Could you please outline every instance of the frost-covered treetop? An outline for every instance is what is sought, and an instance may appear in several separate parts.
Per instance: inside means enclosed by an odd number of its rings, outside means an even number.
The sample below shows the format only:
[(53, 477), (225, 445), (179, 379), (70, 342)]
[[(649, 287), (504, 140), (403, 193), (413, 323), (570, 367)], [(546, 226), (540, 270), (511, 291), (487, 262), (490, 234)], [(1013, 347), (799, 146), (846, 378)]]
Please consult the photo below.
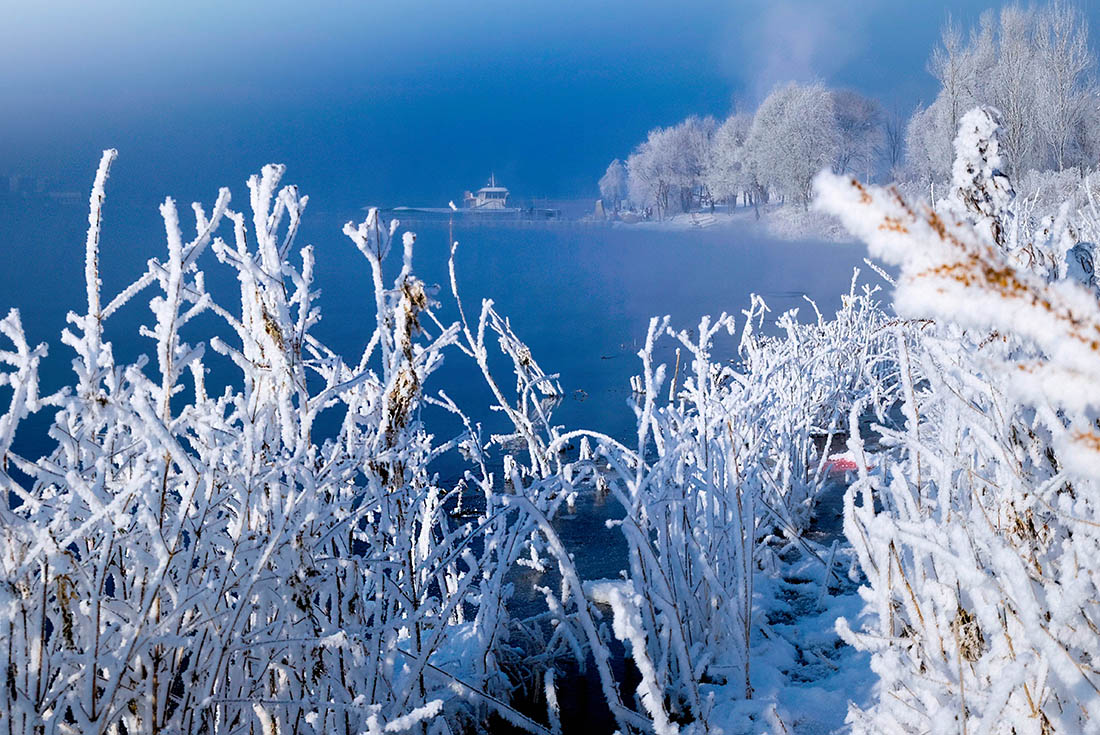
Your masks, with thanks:
[(1005, 247), (1006, 229), (1012, 217), (1010, 205), (1016, 194), (1004, 172), (998, 137), (1000, 129), (1000, 114), (992, 108), (978, 107), (963, 115), (954, 143), (955, 157), (952, 169), (952, 187), (949, 202), (956, 210), (956, 215), (962, 217), (969, 215), (974, 219), (975, 226), (986, 229), (988, 237), (999, 246)]

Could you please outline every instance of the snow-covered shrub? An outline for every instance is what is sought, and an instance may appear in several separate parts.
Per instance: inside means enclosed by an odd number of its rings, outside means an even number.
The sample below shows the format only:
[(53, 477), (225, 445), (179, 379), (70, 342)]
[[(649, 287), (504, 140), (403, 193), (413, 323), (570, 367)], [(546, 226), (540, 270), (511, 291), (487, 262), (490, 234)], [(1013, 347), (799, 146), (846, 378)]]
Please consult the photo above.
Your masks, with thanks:
[[(835, 319), (800, 323), (794, 311), (780, 316), (781, 335), (766, 337), (757, 332), (767, 307), (758, 296), (744, 313), (736, 365), (714, 359), (715, 338), (735, 335), (733, 318), (725, 314), (712, 321), (704, 318), (695, 330), (673, 330), (667, 318), (652, 319), (641, 355), (642, 373), (636, 380), (637, 444), (631, 448), (591, 431), (564, 434), (559, 442), (581, 436), (597, 443), (592, 464), (578, 463), (573, 470), (591, 472), (625, 510), (619, 525), (628, 545), (629, 568), (624, 579), (592, 582), (585, 586), (592, 600), (612, 606), (615, 635), (625, 643), (641, 674), (639, 699), (656, 732), (673, 732), (673, 722), (690, 722), (692, 733), (722, 724), (710, 718), (715, 702), (706, 685), (723, 682), (722, 696), (750, 699), (753, 693), (750, 648), (756, 630), (764, 626), (758, 576), (775, 574), (789, 552), (822, 557), (828, 552), (803, 538), (818, 492), (824, 484), (828, 445), (844, 429), (849, 406), (884, 389), (892, 380), (892, 367), (878, 359), (885, 320), (872, 290), (857, 292), (854, 286)], [(654, 364), (654, 349), (661, 339), (671, 339), (685, 359), (672, 367)], [(635, 731), (638, 724), (621, 718), (622, 732)]]
[(874, 706), (849, 713), (854, 731), (867, 733), (982, 732), (1035, 734), (1100, 732), (1100, 564), (1100, 306), (1094, 293), (1037, 260), (1023, 260), (1008, 233), (1017, 210), (998, 159), (996, 119), (989, 111), (977, 109), (962, 117), (951, 203), (939, 210), (912, 204), (896, 192), (823, 173), (818, 179), (819, 204), (867, 242), (873, 255), (900, 267), (893, 306), (910, 323), (896, 327), (896, 350), (901, 376), (902, 427), (879, 426), (875, 452), (865, 446), (859, 430), (859, 404), (852, 411), (850, 446), (860, 475), (845, 497), (845, 529), (867, 577), (865, 616), (857, 626), (841, 620), (841, 632), (855, 645), (870, 652), (879, 682)]
[[(45, 398), (38, 393), (37, 367), (47, 348), (28, 346), (15, 310), (0, 325), (12, 348), (0, 354), (10, 402), (0, 421), (5, 503), (0, 506), (0, 677), (0, 730), (23, 733), (160, 732), (345, 732), (451, 732), (493, 708), (529, 730), (543, 731), (503, 702), (511, 685), (500, 668), (510, 654), (505, 578), (534, 528), (526, 506), (545, 512), (550, 500), (537, 494), (556, 483), (535, 484), (517, 505), (489, 471), (479, 430), (444, 394), (431, 399), (424, 388), (446, 349), (473, 355), (530, 452), (510, 465), (542, 477), (557, 474), (536, 434), (548, 420), (531, 395), (557, 390), (490, 304), (484, 304), (475, 336), (468, 325), (435, 323), (430, 292), (411, 272), (413, 235), (405, 234), (403, 268), (389, 287), (381, 267), (396, 233), (372, 211), (362, 224), (344, 229), (369, 262), (377, 321), (364, 353), (349, 364), (310, 334), (321, 315), (313, 304), (313, 249), (292, 250), (306, 200), (292, 185), (279, 188), (283, 167), (269, 166), (249, 180), (251, 216), (231, 210), (229, 190), (221, 190), (211, 211), (194, 204), (195, 236), (186, 240), (171, 198), (161, 206), (168, 244), (166, 260), (151, 259), (141, 278), (109, 300), (101, 295), (98, 256), (104, 187), (115, 151), (104, 153), (92, 193), (86, 253), (87, 313), (71, 316), (62, 340), (75, 351), (73, 388)], [(154, 349), (131, 365), (116, 362), (107, 331), (112, 316), (147, 288), (152, 321), (141, 330)], [(10, 450), (21, 420), (49, 405), (57, 408), (49, 433), (55, 448), (35, 462)], [(240, 298), (229, 308), (207, 291), (201, 263), (207, 249), (238, 278)], [(437, 443), (420, 421), (420, 409), (428, 401), (460, 415), (468, 431), (450, 442)], [(428, 469), (431, 459), (458, 448), (472, 467), (457, 487), (439, 487)], [(500, 389), (486, 370), (486, 335), (513, 359), (518, 393)], [(207, 392), (207, 364), (219, 357), (237, 375), (224, 390)], [(184, 341), (203, 313), (222, 325), (204, 344)], [(467, 482), (481, 492), (472, 516), (451, 517)], [(324, 412), (340, 427), (323, 437), (316, 424)], [(223, 221), (232, 227), (230, 243), (217, 236)]]
[(1015, 181), (1015, 188), (1019, 197), (1032, 201), (1031, 208), (1041, 211), (1055, 211), (1067, 201), (1075, 200), (1081, 192), (1083, 172), (1076, 168), (1068, 168), (1060, 171), (1044, 171), (1030, 170)]
[(1060, 172), (1029, 172), (1025, 186), (1013, 203), (1008, 247), (1018, 261), (1029, 269), (1046, 275), (1048, 279), (1070, 278), (1097, 290), (1095, 243), (1100, 242), (1100, 180), (1095, 173), (1082, 176), (1075, 168)]

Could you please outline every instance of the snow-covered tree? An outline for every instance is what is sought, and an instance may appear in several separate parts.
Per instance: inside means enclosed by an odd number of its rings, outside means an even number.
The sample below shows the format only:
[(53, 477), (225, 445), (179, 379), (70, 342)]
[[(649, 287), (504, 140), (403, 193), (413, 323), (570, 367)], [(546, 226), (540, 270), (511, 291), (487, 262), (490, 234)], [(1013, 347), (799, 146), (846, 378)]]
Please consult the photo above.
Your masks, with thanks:
[(884, 116), (881, 105), (875, 100), (850, 90), (836, 90), (831, 93), (837, 130), (837, 148), (833, 168), (834, 172), (841, 174), (851, 172), (862, 175), (863, 179), (869, 179), (875, 165), (875, 157), (883, 142), (883, 126)]
[(707, 196), (703, 181), (703, 173), (715, 124), (713, 119), (692, 116), (673, 127), (651, 129), (645, 142), (638, 146), (627, 160), (629, 198), (635, 205), (643, 207), (654, 206), (662, 219), (675, 206), (678, 211), (689, 211), (697, 200)]
[(902, 161), (905, 149), (905, 122), (897, 106), (895, 105), (883, 115), (882, 136), (878, 153), (885, 167), (889, 179), (896, 180), (900, 178)]
[(940, 82), (941, 88), (935, 100), (929, 105), (918, 105), (908, 122), (905, 131), (905, 167), (909, 176), (924, 183), (939, 182), (949, 178), (954, 157), (952, 143), (963, 113), (974, 104), (977, 85), (977, 71), (974, 66), (987, 60), (985, 50), (989, 48), (988, 35), (973, 38), (970, 47), (964, 41), (961, 29), (949, 18), (942, 31), (939, 45), (934, 49), (928, 63), (928, 71)]
[(1083, 94), (1081, 109), (1072, 134), (1072, 144), (1070, 149), (1069, 160), (1073, 165), (1085, 170), (1095, 170), (1100, 164), (1100, 90), (1090, 89)]
[(949, 138), (946, 133), (950, 124), (950, 105), (941, 95), (928, 107), (918, 106), (906, 125), (905, 166), (908, 176), (925, 184), (944, 181), (949, 176), (953, 159), (952, 148)]
[(1054, 165), (1061, 171), (1075, 158), (1074, 144), (1082, 123), (1087, 120), (1086, 109), (1091, 104), (1095, 106), (1095, 98), (1087, 88), (1086, 81), (1096, 64), (1088, 48), (1088, 30), (1087, 21), (1080, 9), (1061, 2), (1055, 2), (1042, 8), (1038, 13), (1035, 41), (1040, 71), (1038, 78), (1037, 99), (1038, 126), (1053, 158)]
[(1000, 141), (1013, 175), (1034, 169), (1089, 165), (1094, 162), (1095, 119), (1091, 113), (1097, 100), (1091, 74), (1096, 62), (1088, 47), (1088, 28), (1083, 12), (1059, 1), (1039, 7), (1005, 6), (997, 13), (986, 11), (966, 43), (959, 28), (949, 21), (930, 60), (929, 69), (942, 86), (934, 103), (914, 114), (908, 128), (910, 172), (942, 181), (950, 174), (941, 158), (961, 120), (961, 112), (975, 105), (989, 105), (1000, 111), (1001, 125)]
[(599, 189), (605, 207), (616, 212), (620, 207), (623, 200), (627, 199), (628, 187), (628, 178), (626, 165), (616, 158), (609, 165), (605, 173), (599, 181)]
[(752, 169), (764, 184), (806, 207), (812, 198), (812, 180), (821, 169), (831, 166), (837, 153), (839, 139), (832, 95), (821, 83), (801, 84), (793, 82), (776, 88), (762, 103), (755, 114), (745, 145)]
[(672, 142), (674, 153), (674, 171), (673, 180), (680, 188), (680, 211), (689, 211), (695, 207), (710, 203), (711, 195), (706, 186), (704, 174), (712, 143), (712, 138), (717, 124), (711, 116), (702, 118), (692, 115), (671, 129)]
[(1043, 166), (1038, 113), (1038, 87), (1042, 80), (1042, 70), (1038, 63), (1035, 35), (1037, 16), (1036, 10), (1010, 5), (1002, 8), (996, 33), (996, 61), (988, 67), (977, 94), (977, 102), (994, 106), (1001, 112), (1003, 118), (1001, 142), (1010, 163), (1012, 174)]
[(645, 141), (636, 148), (627, 159), (629, 200), (635, 205), (641, 208), (655, 207), (658, 218), (663, 218), (669, 209), (669, 195), (672, 185), (672, 175), (671, 156), (667, 130), (662, 127), (650, 131)]
[(627, 159), (628, 183), (629, 198), (634, 205), (643, 208), (655, 207), (658, 218), (663, 218), (669, 209), (669, 196), (672, 186), (672, 156), (669, 131), (665, 128), (655, 128), (648, 133), (647, 140), (639, 145)]
[(736, 202), (737, 196), (748, 189), (749, 183), (744, 158), (745, 153), (744, 146), (752, 121), (751, 115), (738, 113), (728, 117), (714, 132), (704, 168), (703, 180), (712, 197), (716, 199)]
[(976, 85), (975, 52), (965, 44), (961, 30), (950, 17), (942, 29), (940, 43), (933, 51), (928, 64), (929, 72), (940, 82), (941, 90), (937, 101), (941, 101), (941, 114), (945, 118), (943, 128), (938, 131), (944, 139), (939, 143), (949, 151), (962, 114), (973, 105)]

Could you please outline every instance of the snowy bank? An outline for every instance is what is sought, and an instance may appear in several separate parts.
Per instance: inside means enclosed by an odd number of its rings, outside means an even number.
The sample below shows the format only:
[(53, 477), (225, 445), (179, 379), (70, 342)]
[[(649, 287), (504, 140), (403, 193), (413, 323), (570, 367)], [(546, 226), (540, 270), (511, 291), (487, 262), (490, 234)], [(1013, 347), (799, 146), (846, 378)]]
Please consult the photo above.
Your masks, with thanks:
[(690, 231), (698, 229), (735, 230), (756, 230), (776, 239), (791, 241), (815, 240), (842, 243), (853, 243), (857, 240), (845, 229), (837, 218), (814, 209), (806, 209), (796, 206), (769, 205), (760, 208), (760, 216), (751, 208), (739, 208), (729, 211), (720, 206), (712, 212), (706, 210), (673, 215), (663, 220), (642, 220), (625, 215), (620, 219), (610, 219), (612, 226), (628, 229), (641, 228), (653, 230)]

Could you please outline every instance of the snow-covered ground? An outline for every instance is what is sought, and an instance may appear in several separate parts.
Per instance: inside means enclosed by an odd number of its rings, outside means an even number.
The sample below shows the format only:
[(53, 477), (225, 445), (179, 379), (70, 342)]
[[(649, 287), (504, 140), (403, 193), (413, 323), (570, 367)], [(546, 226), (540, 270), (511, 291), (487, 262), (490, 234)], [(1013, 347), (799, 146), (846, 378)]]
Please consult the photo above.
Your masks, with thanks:
[(718, 208), (713, 212), (706, 210), (696, 212), (675, 214), (663, 220), (643, 220), (631, 221), (629, 216), (622, 220), (612, 221), (616, 227), (679, 231), (699, 229), (721, 228), (757, 229), (773, 238), (793, 241), (820, 240), (851, 243), (854, 239), (836, 218), (813, 209), (807, 209), (794, 205), (768, 205), (760, 208), (759, 218), (752, 207), (739, 207), (729, 211), (724, 208)]

